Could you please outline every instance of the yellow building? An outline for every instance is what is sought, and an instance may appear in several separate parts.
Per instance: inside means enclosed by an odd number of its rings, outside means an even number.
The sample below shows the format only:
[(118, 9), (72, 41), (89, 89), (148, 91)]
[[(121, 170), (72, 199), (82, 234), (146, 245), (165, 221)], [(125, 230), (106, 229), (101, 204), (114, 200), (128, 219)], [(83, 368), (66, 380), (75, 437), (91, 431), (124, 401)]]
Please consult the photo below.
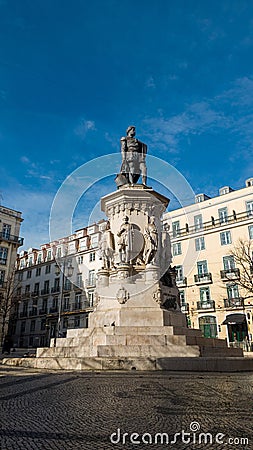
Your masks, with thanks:
[(0, 307), (0, 346), (7, 329), (12, 297), (12, 293), (14, 277), (14, 273), (18, 247), (23, 244), (23, 238), (19, 238), (20, 226), (22, 221), (21, 212), (16, 211), (0, 205)]
[[(165, 214), (164, 220), (170, 224), (173, 261), (177, 271), (177, 284), (179, 288), (182, 308), (188, 317), (189, 326), (202, 329), (204, 336), (226, 338), (231, 345), (237, 345), (238, 340), (246, 345), (247, 337), (251, 342), (253, 331), (253, 298), (240, 287), (240, 278), (243, 268), (238, 266), (231, 252), (240, 239), (253, 242), (253, 178), (246, 181), (246, 187), (235, 191), (226, 186), (219, 190), (219, 196), (211, 198), (202, 193), (195, 196), (195, 203), (183, 208), (178, 209)], [(247, 269), (252, 272), (252, 266)]]

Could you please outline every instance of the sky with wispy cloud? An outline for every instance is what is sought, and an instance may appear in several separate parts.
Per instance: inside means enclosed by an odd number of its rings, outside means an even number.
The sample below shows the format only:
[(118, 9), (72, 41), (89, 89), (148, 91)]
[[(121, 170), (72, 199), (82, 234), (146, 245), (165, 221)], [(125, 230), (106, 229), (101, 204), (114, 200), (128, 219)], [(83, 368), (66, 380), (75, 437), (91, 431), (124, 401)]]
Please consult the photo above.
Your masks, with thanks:
[[(137, 137), (148, 145), (149, 154), (169, 162), (187, 179), (194, 192), (216, 196), (221, 186), (229, 185), (236, 189), (243, 187), (245, 180), (253, 175), (253, 2), (249, 0), (155, 0), (73, 0), (0, 0), (0, 192), (2, 205), (22, 211), (24, 219), (21, 235), (25, 237), (25, 248), (36, 247), (49, 240), (48, 222), (52, 203), (58, 190), (66, 178), (79, 167), (94, 158), (120, 151), (119, 142), (129, 124), (135, 124), (137, 131)], [(76, 224), (85, 226), (100, 197), (115, 188), (112, 175), (90, 189), (77, 206)], [(152, 166), (147, 169), (152, 177)]]

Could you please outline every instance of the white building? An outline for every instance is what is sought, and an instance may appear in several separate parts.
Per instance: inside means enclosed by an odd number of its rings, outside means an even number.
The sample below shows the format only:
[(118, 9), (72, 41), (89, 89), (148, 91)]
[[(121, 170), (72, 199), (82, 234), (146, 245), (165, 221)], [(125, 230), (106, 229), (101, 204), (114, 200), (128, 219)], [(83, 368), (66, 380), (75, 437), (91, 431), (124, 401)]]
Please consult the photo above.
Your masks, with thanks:
[(202, 329), (205, 336), (227, 338), (229, 342), (242, 341), (246, 335), (251, 337), (253, 330), (252, 320), (253, 298), (245, 298), (245, 294), (238, 283), (241, 269), (235, 264), (231, 251), (240, 238), (247, 241), (253, 240), (253, 179), (248, 179), (246, 183), (246, 187), (235, 191), (227, 186), (220, 189), (218, 197), (210, 198), (204, 194), (196, 195), (194, 204), (167, 213), (164, 218), (171, 226), (171, 233), (173, 264), (177, 270), (177, 284), (180, 290), (182, 310), (188, 314), (189, 323), (193, 327)]
[(17, 255), (17, 250), (19, 246), (23, 245), (23, 238), (19, 237), (21, 223), (23, 220), (21, 216), (22, 213), (0, 205), (0, 346), (7, 331), (12, 295), (15, 266)]

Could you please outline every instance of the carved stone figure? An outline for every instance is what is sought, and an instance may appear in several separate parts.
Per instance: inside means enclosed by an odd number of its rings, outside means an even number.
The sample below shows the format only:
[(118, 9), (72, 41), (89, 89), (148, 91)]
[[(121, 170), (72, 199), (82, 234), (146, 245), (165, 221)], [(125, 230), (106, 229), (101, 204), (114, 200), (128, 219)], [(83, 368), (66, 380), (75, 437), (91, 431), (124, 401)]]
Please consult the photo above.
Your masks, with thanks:
[(119, 258), (121, 263), (124, 262), (129, 262), (129, 256), (132, 249), (131, 248), (131, 241), (132, 243), (131, 236), (131, 224), (129, 223), (129, 219), (126, 215), (126, 217), (124, 217), (124, 221), (120, 228), (119, 233), (118, 231), (117, 235), (119, 238), (118, 242), (119, 254)]
[(116, 184), (119, 186), (126, 184), (135, 184), (139, 179), (141, 174), (142, 180), (142, 184), (146, 185), (147, 177), (146, 159), (147, 149), (147, 145), (135, 138), (135, 126), (129, 126), (126, 131), (127, 136), (121, 138), (121, 144), (122, 164), (121, 168), (120, 173), (116, 178)]
[(151, 215), (149, 222), (149, 224), (145, 227), (144, 232), (144, 236), (145, 242), (143, 255), (145, 264), (148, 264), (154, 261), (155, 256), (157, 251), (158, 243), (158, 234), (157, 229), (155, 223), (155, 217)]
[(108, 221), (105, 228), (103, 231), (100, 242), (99, 241), (100, 258), (102, 261), (102, 268), (105, 269), (110, 269), (114, 264), (114, 253), (115, 249), (114, 240), (114, 236), (110, 229), (110, 225)]
[(171, 247), (171, 242), (169, 232), (169, 225), (166, 223), (164, 223), (162, 232), (161, 233), (161, 266), (163, 270), (166, 270), (170, 266), (172, 258)]

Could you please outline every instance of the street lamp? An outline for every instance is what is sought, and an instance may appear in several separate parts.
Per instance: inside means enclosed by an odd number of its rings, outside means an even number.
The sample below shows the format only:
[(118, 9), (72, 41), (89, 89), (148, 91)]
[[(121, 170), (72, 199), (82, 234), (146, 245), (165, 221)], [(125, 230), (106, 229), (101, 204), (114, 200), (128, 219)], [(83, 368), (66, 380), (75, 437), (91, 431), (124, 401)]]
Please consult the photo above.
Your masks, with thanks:
[[(65, 258), (61, 261), (63, 262), (58, 262), (58, 264), (55, 264), (55, 275), (58, 276), (61, 274), (60, 285), (60, 299), (58, 303), (58, 314), (57, 329), (55, 334), (54, 345), (55, 347), (56, 345), (56, 340), (57, 336), (59, 338), (61, 334), (61, 309), (63, 297), (64, 283), (65, 277), (70, 278), (73, 274), (74, 268), (71, 263), (71, 260)], [(66, 274), (65, 276), (65, 272), (66, 270)]]

